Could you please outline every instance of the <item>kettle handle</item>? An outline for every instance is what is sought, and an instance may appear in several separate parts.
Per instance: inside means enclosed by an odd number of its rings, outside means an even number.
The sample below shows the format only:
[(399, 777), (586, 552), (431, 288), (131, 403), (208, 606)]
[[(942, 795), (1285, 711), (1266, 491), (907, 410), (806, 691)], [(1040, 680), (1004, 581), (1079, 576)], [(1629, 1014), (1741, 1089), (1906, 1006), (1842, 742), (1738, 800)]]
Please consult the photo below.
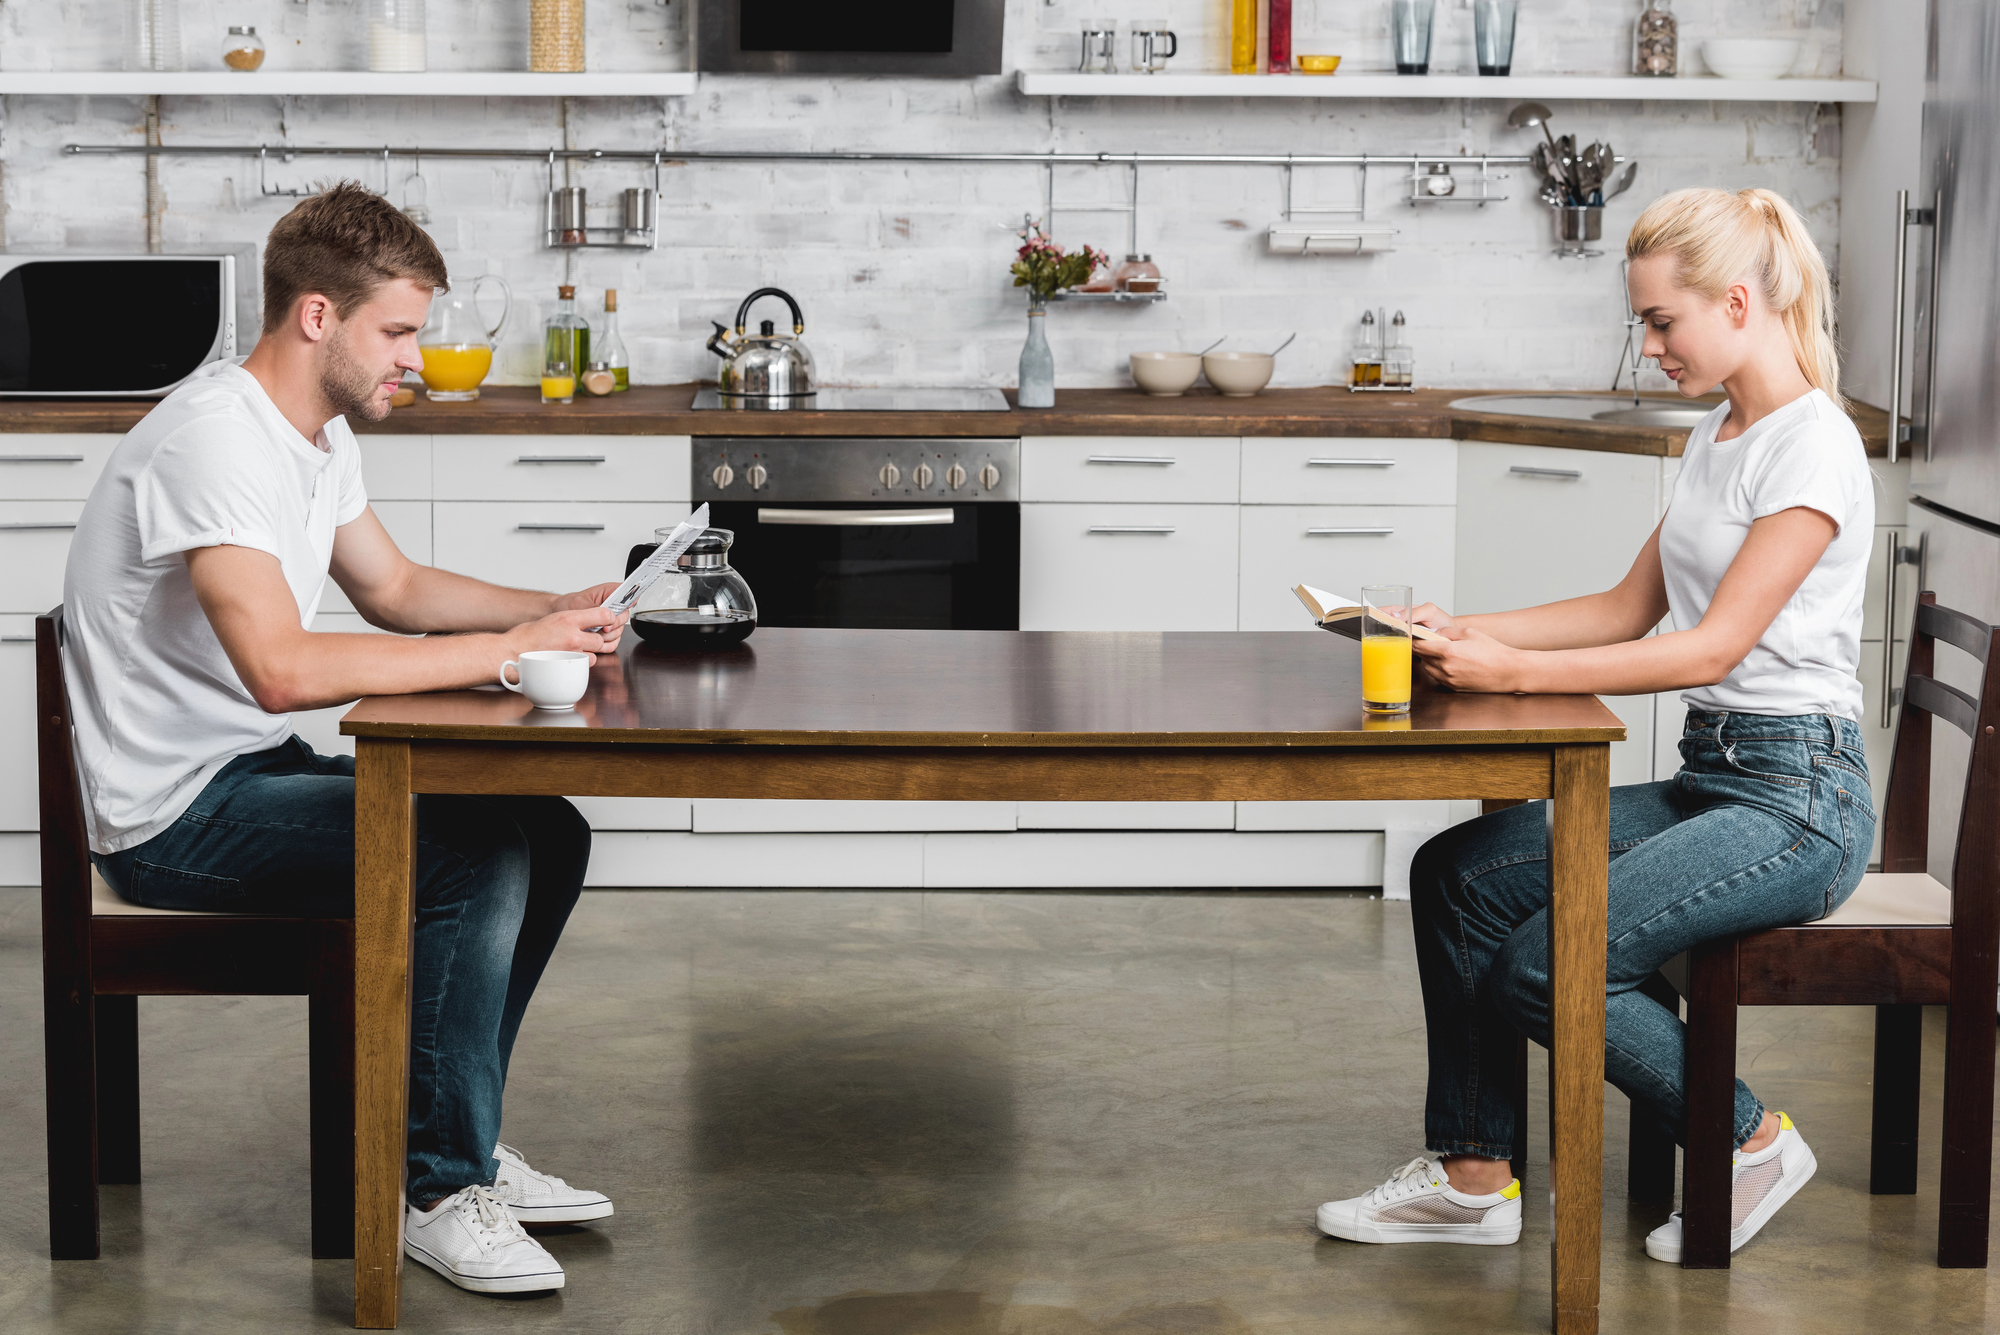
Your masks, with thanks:
[(714, 332), (707, 341), (705, 345), (708, 350), (726, 361), (733, 357), (734, 351), (730, 346), (731, 331), (723, 324), (711, 320)]
[(766, 296), (774, 296), (783, 300), (789, 309), (794, 321), (794, 335), (802, 335), (805, 327), (801, 310), (795, 299), (785, 291), (772, 287), (765, 287), (752, 292), (743, 301), (736, 316), (735, 333), (739, 336), (744, 335), (747, 325), (747, 317), (754, 302)]
[(511, 310), (511, 289), (502, 277), (496, 274), (488, 273), (474, 280), (472, 299), (475, 316), (477, 315), (478, 292), (483, 283), (490, 281), (500, 284), (503, 294), (503, 310), (499, 321), (487, 331), (489, 339), (496, 339), (500, 331), (505, 325)]

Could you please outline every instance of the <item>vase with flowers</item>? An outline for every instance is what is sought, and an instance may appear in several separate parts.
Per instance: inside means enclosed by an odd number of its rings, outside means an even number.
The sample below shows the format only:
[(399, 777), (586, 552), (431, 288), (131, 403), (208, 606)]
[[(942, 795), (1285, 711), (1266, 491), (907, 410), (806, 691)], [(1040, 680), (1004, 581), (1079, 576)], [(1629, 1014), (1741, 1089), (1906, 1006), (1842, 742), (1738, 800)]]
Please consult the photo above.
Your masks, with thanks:
[(1097, 268), (1108, 264), (1108, 256), (1087, 245), (1070, 252), (1052, 242), (1039, 223), (1028, 222), (1017, 235), (1021, 242), (1011, 269), (1015, 286), (1029, 289), (1029, 329), (1019, 362), (1018, 406), (1025, 408), (1054, 407), (1054, 365), (1045, 330), (1046, 303), (1054, 293), (1086, 283)]

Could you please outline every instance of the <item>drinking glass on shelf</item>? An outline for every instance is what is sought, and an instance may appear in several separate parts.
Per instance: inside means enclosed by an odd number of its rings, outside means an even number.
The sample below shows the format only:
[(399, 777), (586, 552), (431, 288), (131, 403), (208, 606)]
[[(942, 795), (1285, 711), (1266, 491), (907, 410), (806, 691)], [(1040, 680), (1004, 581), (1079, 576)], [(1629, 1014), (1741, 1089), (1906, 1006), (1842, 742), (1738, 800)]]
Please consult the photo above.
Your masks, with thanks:
[(1089, 18), (1082, 21), (1081, 30), (1081, 56), (1079, 72), (1115, 73), (1117, 68), (1116, 45), (1117, 21), (1109, 18)]
[(1176, 55), (1178, 50), (1177, 36), (1163, 18), (1135, 22), (1130, 29), (1130, 47), (1131, 67), (1134, 72), (1151, 74), (1165, 71), (1168, 61)]
[(552, 357), (545, 361), (540, 378), (541, 398), (542, 403), (554, 403), (569, 404), (573, 402), (576, 384), (576, 369), (567, 359)]
[(1407, 617), (1414, 605), (1412, 586), (1367, 586), (1362, 589), (1363, 618), (1362, 637), (1362, 703), (1364, 711), (1379, 713), (1404, 713), (1410, 709), (1412, 668), (1411, 629)]
[(1517, 0), (1473, 0), (1476, 63), (1481, 76), (1506, 76), (1510, 73), (1517, 17)]
[(1435, 0), (1392, 0), (1392, 31), (1397, 74), (1420, 75), (1427, 74), (1432, 41)]

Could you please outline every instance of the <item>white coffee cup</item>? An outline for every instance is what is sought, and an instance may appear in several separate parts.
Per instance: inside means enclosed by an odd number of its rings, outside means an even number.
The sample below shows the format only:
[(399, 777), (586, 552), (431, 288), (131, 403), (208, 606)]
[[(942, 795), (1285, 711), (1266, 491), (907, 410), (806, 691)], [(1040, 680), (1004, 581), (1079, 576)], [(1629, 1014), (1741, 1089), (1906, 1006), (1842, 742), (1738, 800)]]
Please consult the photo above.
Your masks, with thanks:
[[(536, 708), (551, 711), (569, 711), (587, 690), (591, 654), (571, 651), (529, 651), (501, 665), (498, 678), (501, 685), (511, 691), (525, 695)], [(519, 684), (508, 679), (508, 668), (515, 669)]]

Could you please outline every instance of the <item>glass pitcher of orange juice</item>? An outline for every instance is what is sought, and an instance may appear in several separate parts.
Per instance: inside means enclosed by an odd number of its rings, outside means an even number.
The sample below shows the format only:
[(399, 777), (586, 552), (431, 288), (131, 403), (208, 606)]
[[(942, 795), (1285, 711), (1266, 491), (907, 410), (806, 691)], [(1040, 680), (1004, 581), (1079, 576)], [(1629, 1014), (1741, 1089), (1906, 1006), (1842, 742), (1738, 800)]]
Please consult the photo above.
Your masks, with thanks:
[[(511, 311), (511, 289), (498, 275), (485, 274), (464, 289), (453, 289), (433, 298), (429, 322), (418, 337), (424, 364), (420, 373), (427, 387), (427, 397), (434, 401), (463, 402), (479, 399), (479, 387), (491, 370), (495, 340)], [(488, 329), (478, 308), (478, 294), (483, 283), (496, 283), (503, 293), (503, 309), (499, 321)]]

